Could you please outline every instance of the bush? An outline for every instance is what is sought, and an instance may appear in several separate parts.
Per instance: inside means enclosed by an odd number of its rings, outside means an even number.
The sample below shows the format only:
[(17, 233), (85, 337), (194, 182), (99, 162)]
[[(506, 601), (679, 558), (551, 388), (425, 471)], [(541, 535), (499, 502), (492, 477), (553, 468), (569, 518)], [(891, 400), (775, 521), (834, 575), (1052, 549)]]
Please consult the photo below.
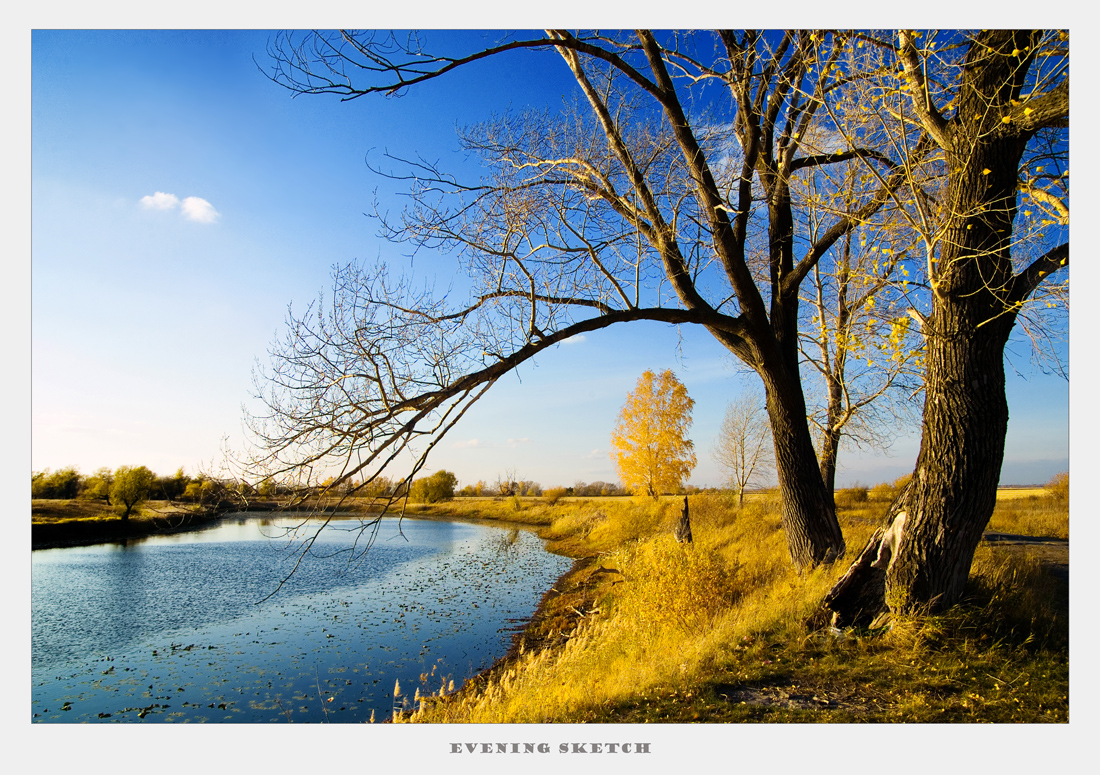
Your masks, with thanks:
[(854, 486), (837, 491), (834, 495), (834, 499), (836, 507), (841, 508), (856, 508), (866, 504), (869, 499), (868, 488), (859, 484), (854, 485)]
[(1069, 494), (1069, 472), (1062, 472), (1053, 477), (1048, 483), (1046, 487), (1047, 492), (1053, 497), (1056, 502), (1063, 503), (1068, 502)]
[(711, 530), (730, 524), (736, 519), (740, 510), (737, 493), (732, 491), (725, 490), (704, 492), (692, 495), (689, 500), (690, 519), (693, 530), (704, 529)]
[(624, 613), (634, 620), (658, 628), (670, 626), (687, 630), (703, 626), (715, 615), (730, 607), (744, 591), (737, 579), (737, 570), (716, 552), (695, 544), (679, 544), (670, 536), (660, 536), (653, 540), (635, 545), (615, 553), (614, 557), (627, 582), (620, 604)]
[(413, 482), (409, 492), (409, 499), (415, 502), (426, 503), (433, 503), (454, 498), (457, 479), (453, 473), (445, 470), (440, 470), (428, 477), (418, 479)]
[(891, 502), (896, 496), (898, 492), (891, 483), (879, 483), (870, 488), (868, 495), (869, 499), (874, 502), (879, 503)]
[(544, 501), (549, 505), (553, 506), (563, 497), (566, 495), (566, 489), (561, 487), (556, 487), (544, 491), (543, 496)]

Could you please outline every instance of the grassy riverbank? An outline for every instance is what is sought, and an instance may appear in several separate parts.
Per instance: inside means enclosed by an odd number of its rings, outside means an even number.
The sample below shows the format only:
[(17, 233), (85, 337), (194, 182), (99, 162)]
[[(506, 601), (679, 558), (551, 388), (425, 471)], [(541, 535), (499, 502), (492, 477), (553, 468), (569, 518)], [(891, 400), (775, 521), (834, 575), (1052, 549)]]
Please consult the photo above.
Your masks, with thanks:
[(216, 519), (216, 515), (197, 508), (161, 501), (147, 501), (124, 522), (114, 509), (102, 501), (87, 499), (34, 499), (32, 503), (32, 549), (38, 549), (123, 541), (130, 538), (198, 529)]
[[(945, 615), (898, 621), (890, 631), (813, 632), (803, 624), (845, 565), (798, 576), (789, 566), (775, 498), (756, 494), (741, 508), (727, 495), (705, 494), (691, 497), (693, 546), (679, 545), (669, 536), (680, 506), (678, 498), (655, 503), (624, 498), (561, 501), (553, 506), (537, 500), (463, 501), (410, 509), (410, 513), (441, 518), (483, 518), (537, 525), (551, 549), (580, 559), (549, 593), (523, 639), (505, 660), (451, 696), (425, 698), (419, 711), (403, 719), (425, 722), (714, 722), (781, 721), (1065, 722), (1068, 718), (1068, 600), (1065, 582), (1030, 547), (987, 542), (979, 548), (965, 602)], [(989, 531), (1067, 537), (1068, 508), (1038, 492), (1002, 498)], [(868, 500), (839, 509), (848, 547), (861, 547), (885, 505)]]

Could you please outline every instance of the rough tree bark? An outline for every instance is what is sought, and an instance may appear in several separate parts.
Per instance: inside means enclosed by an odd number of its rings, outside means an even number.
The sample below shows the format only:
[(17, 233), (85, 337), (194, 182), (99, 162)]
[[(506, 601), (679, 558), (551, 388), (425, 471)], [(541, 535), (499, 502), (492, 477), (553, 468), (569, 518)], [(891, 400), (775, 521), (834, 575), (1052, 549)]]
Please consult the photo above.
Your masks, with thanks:
[[(1017, 215), (1018, 171), (1028, 141), (1040, 126), (1058, 125), (1068, 118), (1068, 77), (1044, 93), (1022, 96), (1041, 35), (1037, 32), (1002, 30), (981, 32), (971, 40), (957, 93), (958, 107), (950, 122), (925, 104), (916, 110), (925, 128), (944, 151), (948, 174), (942, 244), (931, 278), (932, 310), (922, 324), (926, 340), (926, 389), (921, 444), (912, 481), (887, 515), (887, 525), (898, 513), (906, 513), (905, 527), (884, 579), (867, 562), (884, 533), (878, 532), (824, 603), (844, 623), (864, 623), (876, 612), (875, 595), (896, 615), (942, 610), (961, 598), (975, 551), (994, 509), (1008, 423), (1004, 361), (1005, 347), (1021, 306), (1047, 275), (1068, 263), (1068, 243), (1052, 248), (1017, 274), (1012, 267), (1013, 224)], [(909, 33), (899, 34), (899, 53), (915, 92), (923, 93), (921, 64)]]
[[(775, 370), (761, 373), (765, 386), (767, 404), (774, 443), (776, 469), (781, 499), (781, 517), (790, 553), (797, 565), (806, 566), (832, 562), (844, 554), (845, 546), (839, 525), (835, 518), (831, 494), (825, 490), (808, 426), (805, 421), (806, 411), (801, 386), (795, 391), (787, 381), (772, 378)], [(798, 563), (798, 558), (810, 558), (809, 562)]]

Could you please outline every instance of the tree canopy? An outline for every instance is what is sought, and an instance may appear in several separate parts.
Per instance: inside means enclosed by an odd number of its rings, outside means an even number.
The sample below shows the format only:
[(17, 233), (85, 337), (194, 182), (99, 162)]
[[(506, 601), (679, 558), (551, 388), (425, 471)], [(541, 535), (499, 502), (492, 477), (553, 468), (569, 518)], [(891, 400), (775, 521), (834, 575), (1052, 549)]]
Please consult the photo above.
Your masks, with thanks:
[(656, 498), (662, 493), (677, 492), (696, 464), (693, 442), (687, 436), (691, 425), (694, 400), (690, 398), (685, 387), (670, 369), (656, 375), (648, 369), (639, 379), (634, 391), (630, 392), (619, 414), (617, 424), (611, 438), (612, 458), (623, 485), (629, 490)]
[(114, 473), (114, 479), (110, 487), (110, 500), (123, 508), (122, 516), (124, 520), (128, 519), (134, 507), (147, 498), (156, 479), (155, 474), (145, 466), (120, 466)]
[[(890, 315), (875, 323), (889, 349), (911, 351), (913, 338), (923, 339), (925, 457), (939, 455), (938, 468), (958, 470), (950, 489), (974, 491), (961, 547), (989, 514), (1008, 411), (986, 417), (948, 407), (1003, 403), (1003, 345), (1017, 320), (1045, 322), (1035, 291), (1063, 300), (1064, 284), (1047, 280), (1068, 261), (1068, 244), (1058, 244), (1068, 222), (1065, 122), (1068, 111), (1068, 42), (1060, 32), (983, 31), (938, 33), (846, 31), (584, 32), (549, 30), (454, 56), (432, 53), (422, 37), (382, 33), (317, 33), (279, 36), (272, 44), (270, 78), (294, 92), (356, 99), (398, 94), (489, 57), (555, 51), (577, 84), (561, 111), (506, 113), (460, 131), (459, 144), (482, 163), (482, 177), (466, 181), (423, 159), (393, 160), (394, 169), (375, 171), (408, 184), (411, 204), (403, 213), (376, 212), (382, 236), (410, 248), (451, 254), (472, 288), (467, 299), (423, 287), (384, 266), (349, 265), (335, 272), (332, 298), (291, 319), (256, 387), (267, 411), (251, 418), (258, 468), (302, 475), (336, 465), (342, 482), (359, 475), (368, 482), (410, 449), (418, 471), (432, 448), (502, 375), (570, 336), (632, 321), (650, 320), (704, 329), (761, 379), (772, 432), (784, 527), (792, 560), (800, 569), (836, 559), (846, 549), (811, 433), (802, 376), (811, 289), (857, 280)], [(851, 329), (837, 325), (822, 361), (858, 352)], [(950, 498), (940, 484), (919, 497), (942, 524)], [(869, 245), (863, 267), (853, 276), (849, 249), (854, 240)], [(911, 599), (935, 597), (935, 583)], [(922, 553), (902, 539), (899, 551)]]

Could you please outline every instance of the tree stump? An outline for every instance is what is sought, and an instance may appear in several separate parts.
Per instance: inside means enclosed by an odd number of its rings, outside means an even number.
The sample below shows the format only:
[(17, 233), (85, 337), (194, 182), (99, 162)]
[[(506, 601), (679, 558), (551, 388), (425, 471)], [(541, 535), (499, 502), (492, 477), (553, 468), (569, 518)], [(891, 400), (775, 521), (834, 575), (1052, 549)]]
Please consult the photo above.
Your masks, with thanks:
[(809, 621), (814, 626), (822, 626), (826, 623), (836, 627), (870, 627), (879, 615), (889, 610), (885, 598), (888, 563), (879, 562), (884, 538), (891, 529), (898, 516), (909, 511), (909, 499), (914, 480), (910, 480), (892, 502), (885, 515), (882, 525), (875, 531), (850, 568), (835, 584), (823, 600), (819, 610)]
[(689, 514), (688, 498), (686, 495), (683, 500), (682, 512), (674, 533), (676, 540), (681, 543), (692, 543), (692, 535)]
[(869, 626), (879, 614), (887, 609), (885, 602), (885, 588), (886, 570), (874, 567), (884, 532), (881, 527), (874, 534), (850, 568), (836, 583), (822, 602), (822, 609), (831, 614), (829, 624), (835, 627)]

